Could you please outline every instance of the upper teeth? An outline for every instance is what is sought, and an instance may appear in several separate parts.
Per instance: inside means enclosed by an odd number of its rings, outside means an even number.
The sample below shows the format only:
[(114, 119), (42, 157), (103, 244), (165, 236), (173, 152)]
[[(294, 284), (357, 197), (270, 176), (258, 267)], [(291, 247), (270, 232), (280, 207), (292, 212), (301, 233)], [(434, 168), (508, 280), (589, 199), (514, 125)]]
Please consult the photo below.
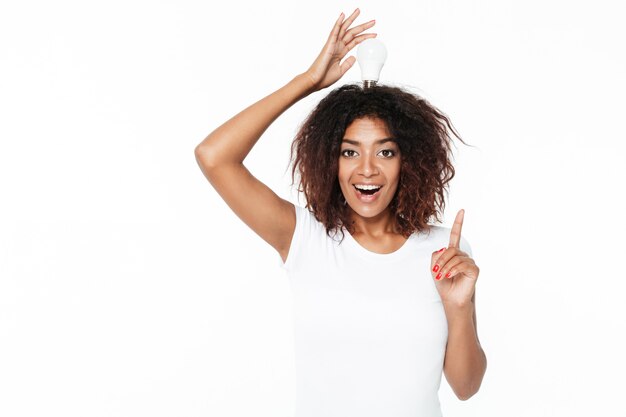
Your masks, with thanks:
[(377, 189), (381, 188), (381, 186), (369, 185), (355, 185), (356, 188), (364, 190), (370, 190)]

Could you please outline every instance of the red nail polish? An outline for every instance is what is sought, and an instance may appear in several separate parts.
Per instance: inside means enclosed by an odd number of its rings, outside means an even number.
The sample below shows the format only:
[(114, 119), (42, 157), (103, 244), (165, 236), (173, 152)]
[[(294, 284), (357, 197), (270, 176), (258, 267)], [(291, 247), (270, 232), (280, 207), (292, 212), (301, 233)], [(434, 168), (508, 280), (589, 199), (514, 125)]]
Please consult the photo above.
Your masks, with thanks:
[(439, 265), (436, 264), (433, 269), (433, 272), (437, 272), (439, 269)]
[(437, 252), (441, 252), (441, 251), (445, 250), (445, 246), (444, 248), (442, 248)]
[(444, 276), (447, 278), (449, 278), (451, 273), (449, 272)]
[(441, 277), (441, 273), (440, 273), (438, 274), (437, 274), (436, 278), (438, 281)]

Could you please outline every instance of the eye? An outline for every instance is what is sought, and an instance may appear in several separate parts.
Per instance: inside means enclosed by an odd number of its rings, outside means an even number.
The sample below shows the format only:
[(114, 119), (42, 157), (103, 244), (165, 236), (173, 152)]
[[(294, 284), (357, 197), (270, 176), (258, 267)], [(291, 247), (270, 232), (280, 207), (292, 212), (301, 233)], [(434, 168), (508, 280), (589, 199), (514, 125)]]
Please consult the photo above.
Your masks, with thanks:
[[(396, 152), (394, 150), (390, 149), (387, 149), (380, 151), (380, 153), (389, 152), (388, 156), (386, 156), (387, 159), (391, 158), (396, 155)], [(346, 149), (341, 152), (341, 155), (349, 158), (352, 155), (346, 155), (346, 152), (352, 152), (356, 153), (355, 151), (350, 149)]]

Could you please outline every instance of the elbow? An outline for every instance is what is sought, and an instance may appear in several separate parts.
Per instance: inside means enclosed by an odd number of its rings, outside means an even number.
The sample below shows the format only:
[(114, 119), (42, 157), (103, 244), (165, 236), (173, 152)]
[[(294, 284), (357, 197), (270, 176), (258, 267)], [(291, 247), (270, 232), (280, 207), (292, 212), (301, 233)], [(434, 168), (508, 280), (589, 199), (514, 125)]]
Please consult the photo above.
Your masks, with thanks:
[(479, 391), (486, 369), (486, 363), (481, 375), (478, 379), (474, 381), (474, 383), (469, 384), (462, 389), (454, 390), (454, 392), (459, 400), (466, 401), (475, 395)]
[(202, 157), (208, 153), (207, 147), (204, 145), (200, 144), (195, 147), (194, 152), (196, 159), (198, 159)]
[(194, 152), (195, 158), (200, 167), (204, 170), (207, 170), (211, 168), (215, 165), (214, 160), (212, 156), (212, 151), (205, 146), (200, 144), (195, 147)]
[(461, 394), (463, 395), (457, 394), (457, 398), (462, 401), (466, 401), (470, 399), (475, 393), (471, 393), (473, 394)]
[(479, 390), (482, 384), (483, 379), (486, 369), (486, 363), (485, 365), (480, 373), (480, 376), (476, 375), (470, 380), (465, 381), (465, 383), (456, 385), (453, 390), (458, 399), (462, 401), (466, 401), (473, 397)]
[(456, 395), (458, 399), (462, 401), (466, 401), (468, 400), (476, 394), (479, 390), (480, 386), (477, 386), (477, 387), (463, 391), (455, 392)]
[(475, 375), (467, 385), (456, 396), (462, 401), (466, 401), (475, 395), (479, 390), (482, 384), (487, 368), (487, 358), (481, 346), (480, 350), (481, 354), (482, 362), (478, 375)]

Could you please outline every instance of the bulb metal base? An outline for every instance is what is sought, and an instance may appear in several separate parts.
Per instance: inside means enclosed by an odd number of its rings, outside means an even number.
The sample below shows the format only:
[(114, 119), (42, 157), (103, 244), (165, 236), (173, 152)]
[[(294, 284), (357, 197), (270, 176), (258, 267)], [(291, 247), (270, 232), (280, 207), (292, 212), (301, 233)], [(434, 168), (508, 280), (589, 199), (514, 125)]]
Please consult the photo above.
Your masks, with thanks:
[(365, 89), (375, 87), (377, 83), (377, 81), (373, 80), (364, 80), (363, 83), (363, 88)]

